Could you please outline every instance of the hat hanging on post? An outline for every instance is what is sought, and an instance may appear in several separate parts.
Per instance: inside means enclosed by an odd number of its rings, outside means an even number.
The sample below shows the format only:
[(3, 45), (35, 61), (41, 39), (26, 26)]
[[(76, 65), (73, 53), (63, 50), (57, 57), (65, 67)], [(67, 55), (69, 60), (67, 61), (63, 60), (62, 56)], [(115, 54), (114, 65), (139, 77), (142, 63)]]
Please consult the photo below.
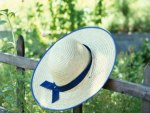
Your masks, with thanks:
[(37, 65), (34, 71), (31, 82), (31, 88), (32, 94), (37, 103), (42, 107), (47, 109), (54, 110), (63, 110), (72, 108), (81, 104), (86, 101), (97, 93), (103, 86), (107, 80), (113, 68), (115, 62), (116, 56), (116, 47), (113, 39), (110, 33), (102, 28), (94, 27), (86, 27), (81, 29), (76, 30), (66, 35), (59, 40), (47, 50)]

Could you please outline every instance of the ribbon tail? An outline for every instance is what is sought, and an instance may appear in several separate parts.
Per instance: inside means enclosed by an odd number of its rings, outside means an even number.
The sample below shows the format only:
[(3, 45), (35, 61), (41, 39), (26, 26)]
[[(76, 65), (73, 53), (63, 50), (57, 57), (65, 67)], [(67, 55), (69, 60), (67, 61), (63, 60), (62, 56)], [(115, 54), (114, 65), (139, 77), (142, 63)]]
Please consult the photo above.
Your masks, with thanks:
[(52, 93), (52, 103), (57, 102), (55, 101), (59, 100), (59, 91), (57, 90), (53, 90)]
[(51, 90), (53, 87), (53, 83), (46, 81), (45, 81), (39, 86), (42, 86), (43, 87)]

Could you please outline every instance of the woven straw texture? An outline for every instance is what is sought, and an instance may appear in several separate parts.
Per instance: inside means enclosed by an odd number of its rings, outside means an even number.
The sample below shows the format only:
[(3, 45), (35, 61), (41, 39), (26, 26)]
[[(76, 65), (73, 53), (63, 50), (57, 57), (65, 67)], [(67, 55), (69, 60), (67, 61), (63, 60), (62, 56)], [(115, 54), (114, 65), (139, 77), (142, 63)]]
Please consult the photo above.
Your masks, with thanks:
[[(116, 56), (116, 50), (115, 46), (114, 41), (109, 33), (102, 29), (98, 28), (94, 28), (90, 27), (92, 28), (87, 28), (78, 30), (67, 35), (63, 38), (54, 44), (46, 53), (40, 61), (35, 70), (33, 76), (31, 83), (32, 93), (33, 94), (35, 99), (39, 105), (45, 108), (49, 109), (58, 110), (62, 110), (74, 107), (84, 102), (88, 99), (94, 95), (102, 88), (104, 84), (107, 80), (113, 68)], [(52, 91), (44, 88), (39, 85), (46, 80), (51, 82), (55, 82), (56, 84), (60, 86), (64, 85), (68, 83), (78, 76), (85, 68), (89, 61), (89, 53), (85, 47), (81, 44), (83, 44), (87, 45), (91, 50), (92, 52), (92, 64), (91, 68), (86, 76), (82, 81), (82, 82), (75, 87), (69, 90), (64, 92), (60, 92), (60, 96), (59, 100), (54, 103), (51, 103), (52, 97)]]

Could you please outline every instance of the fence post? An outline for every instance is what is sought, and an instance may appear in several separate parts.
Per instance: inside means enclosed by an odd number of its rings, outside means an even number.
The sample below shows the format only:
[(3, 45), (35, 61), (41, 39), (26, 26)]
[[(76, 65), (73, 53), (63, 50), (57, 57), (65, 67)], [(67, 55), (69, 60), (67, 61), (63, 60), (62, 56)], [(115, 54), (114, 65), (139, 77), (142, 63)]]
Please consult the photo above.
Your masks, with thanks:
[[(17, 78), (17, 86), (16, 90), (17, 98), (17, 105), (19, 112), (20, 113), (24, 113), (24, 105), (25, 99), (24, 101), (25, 92), (25, 88), (23, 78), (24, 80), (24, 69), (19, 67), (17, 67), (18, 73), (19, 71), (19, 76)], [(23, 56), (24, 58), (25, 52), (25, 48), (23, 36), (20, 35), (18, 38), (16, 46), (17, 51), (17, 55), (19, 56)]]
[[(145, 68), (144, 73), (144, 85), (149, 86), (150, 88), (150, 63), (148, 64), (147, 65)], [(141, 112), (144, 113), (150, 113), (150, 101), (144, 100), (142, 102), (142, 108)]]
[(73, 113), (82, 113), (82, 103), (81, 105), (74, 108), (73, 109)]
[(0, 106), (0, 113), (8, 113), (8, 111), (4, 108)]

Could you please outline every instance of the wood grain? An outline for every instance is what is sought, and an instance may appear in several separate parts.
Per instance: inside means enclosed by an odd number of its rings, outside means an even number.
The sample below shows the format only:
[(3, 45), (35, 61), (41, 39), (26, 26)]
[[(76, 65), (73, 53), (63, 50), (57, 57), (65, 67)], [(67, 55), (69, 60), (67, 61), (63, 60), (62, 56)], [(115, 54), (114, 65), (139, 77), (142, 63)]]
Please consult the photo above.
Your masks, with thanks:
[[(17, 71), (21, 74), (18, 74), (21, 76), (17, 76), (16, 83), (18, 87), (16, 87), (16, 91), (17, 103), (18, 112), (20, 113), (24, 113), (25, 111), (24, 110), (25, 96), (25, 85), (24, 80), (25, 76), (24, 78), (24, 73), (25, 69), (20, 67), (17, 67)], [(19, 56), (20, 56), (24, 57), (25, 55), (25, 49), (24, 40), (23, 36), (20, 35), (18, 38), (16, 46), (17, 54)]]
[(73, 113), (83, 113), (82, 110), (83, 112), (82, 108), (82, 104), (74, 108), (73, 109)]
[(142, 85), (143, 84), (138, 84), (122, 80), (118, 80), (114, 79), (116, 80), (112, 79), (109, 79), (106, 83), (103, 88), (108, 89), (112, 91), (118, 92), (130, 95), (131, 96), (139, 97), (140, 98), (150, 101), (150, 87)]
[[(145, 67), (144, 74), (144, 85), (150, 87), (150, 64), (149, 64)], [(150, 101), (146, 100), (143, 99), (142, 103), (142, 107), (141, 112), (144, 113), (150, 113)]]
[(19, 67), (26, 69), (31, 69), (32, 71), (35, 67), (37, 63), (37, 62), (38, 61), (27, 58), (19, 56), (17, 56), (5, 53), (0, 53), (0, 62), (8, 64), (11, 64), (16, 66)]
[(0, 106), (0, 113), (8, 113), (8, 111), (4, 108)]

